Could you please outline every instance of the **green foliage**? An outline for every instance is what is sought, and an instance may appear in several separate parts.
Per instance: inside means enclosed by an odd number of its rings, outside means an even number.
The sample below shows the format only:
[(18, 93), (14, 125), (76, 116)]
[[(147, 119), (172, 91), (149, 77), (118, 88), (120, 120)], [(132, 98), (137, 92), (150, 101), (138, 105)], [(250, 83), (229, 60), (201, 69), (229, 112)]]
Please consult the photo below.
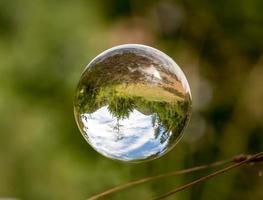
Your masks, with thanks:
[[(262, 0), (178, 1), (129, 1), (125, 3), (113, 0), (105, 1), (78, 0), (70, 1), (0, 0), (0, 7), (0, 147), (0, 197), (16, 197), (20, 199), (38, 199), (42, 200), (69, 199), (85, 199), (89, 196), (112, 186), (137, 178), (160, 173), (175, 169), (181, 169), (242, 153), (250, 153), (263, 150), (262, 96), (262, 75), (263, 29)], [(114, 45), (123, 43), (142, 43), (151, 45), (165, 52), (177, 61), (188, 77), (193, 94), (194, 109), (191, 122), (182, 140), (175, 149), (164, 157), (149, 163), (134, 165), (127, 165), (109, 160), (100, 156), (87, 145), (76, 127), (72, 111), (72, 102), (79, 76), (85, 65), (100, 52)], [(263, 199), (263, 181), (257, 174), (259, 168), (243, 168), (232, 173), (228, 174), (179, 194), (174, 198), (182, 200), (235, 200), (254, 200)], [(183, 176), (145, 185), (113, 196), (108, 199), (146, 199), (164, 192), (175, 186), (203, 174), (194, 174), (189, 176)], [(88, 103), (94, 102), (95, 96), (88, 96)], [(102, 105), (87, 105), (86, 110)], [(153, 108), (158, 110), (161, 105), (155, 103)], [(164, 113), (162, 119), (170, 124)], [(150, 112), (141, 106), (141, 112)], [(170, 115), (175, 115), (172, 108)]]

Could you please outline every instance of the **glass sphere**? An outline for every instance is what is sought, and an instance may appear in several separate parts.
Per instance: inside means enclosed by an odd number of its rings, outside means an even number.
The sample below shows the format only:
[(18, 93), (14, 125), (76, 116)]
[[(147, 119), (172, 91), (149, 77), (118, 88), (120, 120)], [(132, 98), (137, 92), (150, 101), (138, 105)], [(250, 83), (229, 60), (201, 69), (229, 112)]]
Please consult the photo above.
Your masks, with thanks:
[(98, 152), (108, 158), (131, 162), (138, 162), (145, 161), (157, 158), (163, 155), (175, 145), (181, 137), (184, 129), (188, 123), (191, 113), (192, 100), (189, 86), (184, 74), (177, 64), (168, 56), (158, 50), (148, 46), (133, 44), (124, 45), (117, 46), (105, 51), (92, 60), (85, 69), (80, 79), (76, 92), (74, 103), (74, 107), (75, 119), (82, 134), (88, 143)]

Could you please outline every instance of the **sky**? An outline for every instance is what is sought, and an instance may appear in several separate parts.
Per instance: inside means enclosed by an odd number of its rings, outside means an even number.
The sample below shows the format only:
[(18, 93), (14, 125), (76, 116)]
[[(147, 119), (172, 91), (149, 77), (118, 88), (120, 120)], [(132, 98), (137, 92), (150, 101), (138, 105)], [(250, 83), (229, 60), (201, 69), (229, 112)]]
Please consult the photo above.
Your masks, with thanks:
[[(145, 115), (135, 109), (131, 112), (128, 118), (123, 119), (119, 119), (119, 120), (110, 113), (107, 106), (103, 106), (92, 114), (82, 114), (81, 117), (84, 129), (86, 140), (90, 143), (93, 148), (105, 156), (111, 158), (129, 161), (140, 159), (145, 159), (153, 155), (158, 153), (163, 154), (168, 144), (169, 139), (171, 135), (171, 132), (165, 132), (160, 122), (157, 121), (154, 114), (150, 115)], [(161, 132), (156, 138), (155, 134), (156, 130)], [(161, 138), (165, 138), (165, 142), (161, 143)], [(118, 122), (119, 124), (119, 130), (116, 129)]]

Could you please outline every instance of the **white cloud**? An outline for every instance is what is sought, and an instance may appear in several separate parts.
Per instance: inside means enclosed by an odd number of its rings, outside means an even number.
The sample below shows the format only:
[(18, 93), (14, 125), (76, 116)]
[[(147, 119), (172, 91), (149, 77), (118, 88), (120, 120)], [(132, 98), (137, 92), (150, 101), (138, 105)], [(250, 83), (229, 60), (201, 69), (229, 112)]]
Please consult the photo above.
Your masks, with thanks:
[[(118, 122), (116, 117), (112, 116), (108, 110), (106, 105), (95, 112), (91, 114), (84, 114), (81, 116), (83, 124), (85, 128), (84, 130), (86, 133), (88, 142), (99, 152), (106, 156), (123, 160), (143, 159), (148, 157), (159, 152), (162, 152), (165, 148), (169, 139), (170, 135), (167, 138), (166, 142), (160, 144), (160, 138), (162, 134), (168, 134), (163, 131), (156, 139), (153, 131), (159, 126), (154, 125), (152, 121), (152, 115), (145, 115), (141, 113), (135, 109), (130, 113), (129, 118), (121, 119)], [(119, 132), (116, 128), (119, 122)]]

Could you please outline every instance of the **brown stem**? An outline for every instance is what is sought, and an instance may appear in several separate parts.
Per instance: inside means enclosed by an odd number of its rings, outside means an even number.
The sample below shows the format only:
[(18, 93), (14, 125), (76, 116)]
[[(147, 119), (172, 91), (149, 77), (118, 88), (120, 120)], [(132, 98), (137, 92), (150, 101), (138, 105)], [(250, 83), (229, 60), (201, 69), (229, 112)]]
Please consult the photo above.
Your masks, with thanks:
[(105, 196), (119, 191), (137, 185), (147, 182), (160, 179), (163, 178), (173, 176), (184, 174), (196, 171), (203, 170), (209, 168), (214, 167), (228, 163), (232, 161), (232, 159), (227, 159), (229, 160), (224, 160), (215, 162), (210, 164), (204, 165), (202, 165), (186, 169), (175, 171), (170, 172), (168, 173), (162, 174), (155, 176), (148, 177), (136, 180), (114, 187), (103, 192), (93, 196), (87, 199), (88, 200), (95, 200)]
[(238, 155), (240, 156), (236, 156), (233, 158), (215, 162), (210, 164), (204, 165), (202, 165), (186, 169), (171, 172), (154, 176), (152, 176), (132, 181), (109, 189), (101, 193), (95, 195), (87, 199), (88, 200), (96, 200), (98, 199), (114, 193), (125, 189), (130, 187), (144, 183), (151, 181), (156, 180), (167, 177), (185, 174), (188, 173), (206, 169), (222, 165), (233, 162), (235, 163), (239, 163), (250, 158), (251, 160), (248, 162), (255, 162), (262, 161), (263, 159), (263, 155), (255, 157), (251, 159), (250, 155)]
[(240, 166), (250, 162), (253, 161), (253, 162), (262, 161), (263, 153), (263, 152), (261, 152), (250, 156), (246, 156), (241, 158), (241, 161), (237, 161), (236, 163), (232, 164), (231, 165), (224, 168), (216, 171), (208, 175), (195, 180), (191, 182), (181, 186), (167, 193), (156, 198), (151, 199), (153, 200), (160, 200), (172, 195), (178, 192), (188, 188), (192, 186), (201, 182), (206, 181), (218, 175), (223, 173)]

